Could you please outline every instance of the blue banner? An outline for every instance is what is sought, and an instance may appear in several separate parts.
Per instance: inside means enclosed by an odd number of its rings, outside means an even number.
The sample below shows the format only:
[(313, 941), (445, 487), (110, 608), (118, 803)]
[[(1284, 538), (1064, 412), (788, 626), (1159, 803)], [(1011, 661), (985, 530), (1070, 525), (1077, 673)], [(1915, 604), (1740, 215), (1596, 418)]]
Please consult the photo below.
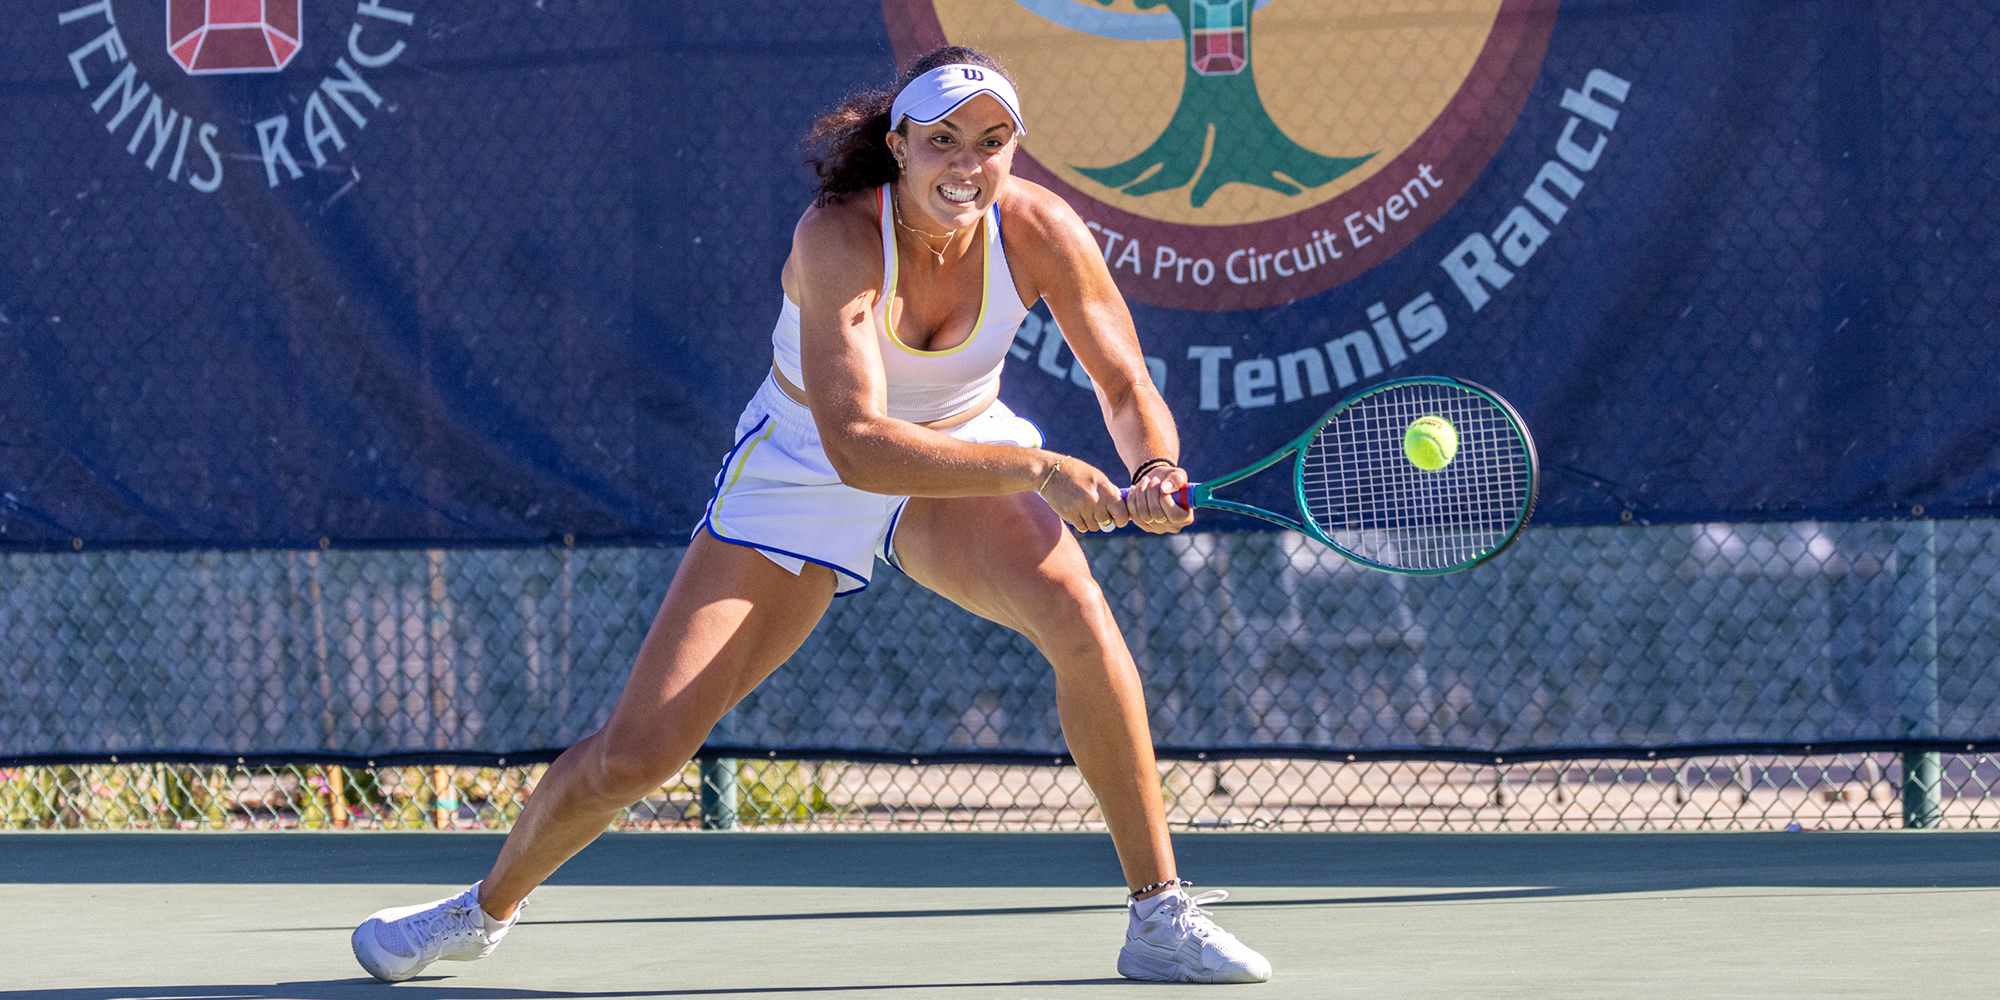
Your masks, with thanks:
[[(2000, 97), (1991, 66), (2000, 24), (1977, 0), (1710, 3), (1492, 0), (1431, 14), (1309, 0), (972, 0), (672, 5), (604, 0), (271, 0), (252, 16), (179, 0), (35, 0), (10, 6), (0, 47), (0, 357), (0, 549), (678, 545), (697, 522), (738, 410), (768, 369), (780, 269), (812, 183), (797, 143), (816, 115), (855, 89), (888, 84), (899, 61), (942, 41), (986, 46), (1019, 76), (1030, 127), (1016, 171), (1062, 193), (1091, 227), (1128, 300), (1198, 477), (1226, 472), (1272, 449), (1351, 391), (1395, 376), (1450, 373), (1488, 385), (1517, 404), (1537, 436), (1545, 469), (1539, 525), (1991, 516), (2000, 500)], [(1044, 310), (1019, 330), (1002, 396), (1046, 429), (1052, 447), (1116, 467), (1095, 401)]]

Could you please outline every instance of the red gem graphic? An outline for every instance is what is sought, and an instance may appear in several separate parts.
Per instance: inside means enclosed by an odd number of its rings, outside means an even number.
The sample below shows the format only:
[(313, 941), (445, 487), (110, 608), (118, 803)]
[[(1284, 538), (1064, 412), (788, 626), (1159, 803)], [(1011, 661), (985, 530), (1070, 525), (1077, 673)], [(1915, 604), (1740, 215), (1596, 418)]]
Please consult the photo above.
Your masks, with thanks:
[(301, 0), (167, 0), (167, 47), (174, 60), (189, 74), (212, 74), (274, 72), (283, 69), (301, 48)]
[(1247, 64), (1247, 33), (1241, 29), (1219, 31), (1194, 30), (1191, 38), (1190, 55), (1194, 69), (1201, 75), (1232, 75), (1242, 71)]

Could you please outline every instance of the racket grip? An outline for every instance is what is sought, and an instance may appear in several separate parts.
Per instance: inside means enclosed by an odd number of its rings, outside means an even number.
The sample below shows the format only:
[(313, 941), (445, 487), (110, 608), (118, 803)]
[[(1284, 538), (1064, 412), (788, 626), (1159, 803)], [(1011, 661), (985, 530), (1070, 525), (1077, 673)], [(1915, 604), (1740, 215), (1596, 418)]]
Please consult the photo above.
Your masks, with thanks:
[[(1189, 497), (1189, 490), (1193, 484), (1189, 483), (1171, 494), (1177, 505), (1184, 509), (1193, 509)], [(1131, 487), (1120, 489), (1121, 501), (1129, 498)]]

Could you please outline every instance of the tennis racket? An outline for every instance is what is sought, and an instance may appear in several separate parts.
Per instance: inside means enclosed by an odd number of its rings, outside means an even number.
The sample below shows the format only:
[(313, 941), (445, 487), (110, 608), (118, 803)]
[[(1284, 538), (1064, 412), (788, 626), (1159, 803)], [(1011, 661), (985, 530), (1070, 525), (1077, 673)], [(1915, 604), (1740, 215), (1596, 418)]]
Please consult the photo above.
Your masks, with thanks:
[[(1470, 568), (1498, 554), (1516, 538), (1532, 514), (1539, 482), (1538, 460), (1531, 436), (1514, 408), (1492, 391), (1466, 381), (1442, 377), (1412, 377), (1373, 386), (1341, 402), (1304, 433), (1264, 459), (1223, 477), (1183, 488), (1175, 497), (1182, 507), (1220, 509), (1256, 517), (1299, 532), (1368, 567), (1399, 574), (1434, 575)], [(1297, 517), (1214, 496), (1215, 492), (1292, 458)], [(1424, 471), (1405, 456), (1404, 437), (1411, 424), (1424, 416), (1442, 416), (1457, 431), (1457, 452), (1437, 471)]]

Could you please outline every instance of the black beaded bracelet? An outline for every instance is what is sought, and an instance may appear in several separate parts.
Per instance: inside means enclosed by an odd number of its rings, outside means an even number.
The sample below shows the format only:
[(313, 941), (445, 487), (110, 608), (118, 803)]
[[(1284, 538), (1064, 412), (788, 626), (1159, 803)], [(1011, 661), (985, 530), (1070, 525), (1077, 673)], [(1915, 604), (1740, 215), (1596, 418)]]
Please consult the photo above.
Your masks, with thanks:
[(1158, 466), (1176, 467), (1176, 463), (1172, 459), (1162, 458), (1154, 458), (1143, 463), (1132, 473), (1131, 484), (1136, 485), (1139, 480), (1145, 473)]
[(1177, 877), (1146, 885), (1132, 891), (1129, 895), (1134, 898), (1155, 890), (1185, 887), (1192, 887), (1194, 883)]

